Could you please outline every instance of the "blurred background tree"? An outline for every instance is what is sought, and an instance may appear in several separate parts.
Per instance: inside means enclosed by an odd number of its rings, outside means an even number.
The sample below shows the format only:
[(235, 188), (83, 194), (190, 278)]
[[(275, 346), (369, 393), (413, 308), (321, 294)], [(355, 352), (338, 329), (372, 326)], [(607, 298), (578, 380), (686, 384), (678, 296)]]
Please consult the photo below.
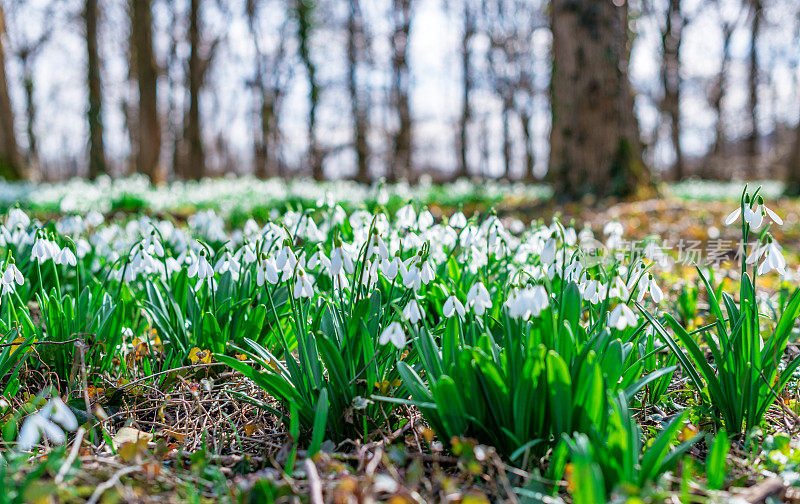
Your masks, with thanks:
[(58, 180), (70, 177), (120, 176), (139, 171), (153, 182), (250, 173), (258, 177), (351, 178), (367, 184), (382, 177), (392, 181), (468, 177), (551, 182), (561, 198), (641, 194), (660, 180), (754, 178), (786, 179), (789, 191), (800, 192), (800, 67), (800, 3), (790, 0), (302, 0), (0, 0), (0, 175), (10, 179)]

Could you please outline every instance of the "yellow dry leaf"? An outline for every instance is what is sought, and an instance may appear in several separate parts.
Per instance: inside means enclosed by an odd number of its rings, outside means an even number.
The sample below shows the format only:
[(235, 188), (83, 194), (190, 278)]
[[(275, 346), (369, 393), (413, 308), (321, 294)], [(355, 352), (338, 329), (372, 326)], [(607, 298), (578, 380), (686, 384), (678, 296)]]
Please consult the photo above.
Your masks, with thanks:
[(132, 427), (121, 427), (112, 438), (112, 443), (115, 449), (119, 449), (124, 443), (134, 443), (141, 439), (145, 440), (147, 442), (151, 441), (154, 435)]
[(207, 350), (203, 350), (197, 347), (191, 349), (189, 355), (189, 359), (192, 364), (202, 363), (206, 364), (211, 362), (211, 352)]

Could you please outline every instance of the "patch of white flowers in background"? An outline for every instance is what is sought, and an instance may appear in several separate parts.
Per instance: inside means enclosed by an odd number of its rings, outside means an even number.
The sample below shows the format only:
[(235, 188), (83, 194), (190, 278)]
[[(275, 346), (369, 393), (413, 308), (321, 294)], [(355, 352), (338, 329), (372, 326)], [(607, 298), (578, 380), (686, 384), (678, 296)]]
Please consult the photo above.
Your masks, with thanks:
[[(189, 207), (214, 208), (219, 214), (226, 215), (236, 211), (245, 213), (262, 206), (283, 206), (286, 202), (300, 200), (318, 206), (341, 204), (353, 207), (365, 202), (375, 202), (384, 206), (391, 196), (402, 200), (437, 201), (444, 195), (456, 202), (474, 199), (497, 201), (508, 196), (527, 201), (547, 200), (553, 196), (549, 186), (486, 180), (480, 184), (464, 179), (440, 185), (424, 180), (412, 186), (404, 182), (393, 184), (377, 183), (368, 186), (345, 180), (320, 182), (298, 178), (290, 180), (276, 179), (259, 180), (251, 176), (234, 177), (196, 181), (176, 181), (164, 186), (152, 187), (145, 176), (135, 175), (127, 178), (112, 179), (103, 175), (93, 182), (78, 178), (55, 183), (38, 183), (0, 181), (0, 203), (6, 206), (18, 204), (33, 208), (68, 213), (109, 212), (115, 202), (126, 198), (143, 202), (146, 208), (154, 212), (162, 212)], [(215, 224), (195, 222), (200, 226)]]

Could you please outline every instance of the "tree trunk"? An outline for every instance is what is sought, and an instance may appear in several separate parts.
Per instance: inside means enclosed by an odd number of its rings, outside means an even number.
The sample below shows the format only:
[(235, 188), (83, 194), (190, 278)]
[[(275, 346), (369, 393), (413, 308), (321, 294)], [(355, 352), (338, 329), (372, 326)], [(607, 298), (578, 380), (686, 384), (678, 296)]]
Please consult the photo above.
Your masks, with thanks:
[(721, 156), (726, 154), (727, 143), (725, 129), (725, 121), (723, 107), (725, 97), (727, 89), (727, 80), (728, 68), (730, 60), (730, 46), (732, 35), (734, 31), (734, 25), (723, 26), (723, 37), (722, 58), (718, 80), (713, 102), (713, 107), (716, 118), (715, 127), (715, 141), (713, 147), (713, 154), (716, 156)]
[(462, 101), (461, 114), (459, 122), (458, 161), (459, 159), (458, 174), (459, 177), (469, 177), (468, 155), (468, 128), (471, 117), (471, 110), (470, 97), (472, 89), (471, 60), (471, 55), (470, 44), (475, 32), (475, 24), (472, 12), (468, 2), (465, 2), (463, 8), (464, 23), (462, 37), (461, 52), (462, 74)]
[(643, 162), (637, 122), (633, 110), (633, 93), (628, 79), (629, 43), (627, 34), (628, 16), (627, 2), (618, 7), (611, 1), (581, 0), (553, 0), (551, 5), (553, 38), (552, 47), (554, 61), (552, 74), (551, 97), (553, 123), (551, 133), (551, 150), (549, 168), (557, 194), (561, 198), (574, 199), (589, 194), (601, 197), (631, 195), (649, 182), (649, 175)]
[[(759, 66), (757, 43), (760, 34), (761, 22), (763, 14), (763, 6), (761, 0), (751, 0), (752, 4), (752, 17), (749, 62), (748, 91), (748, 101), (749, 115), (751, 130), (747, 140), (747, 155), (754, 159), (758, 154), (759, 133), (757, 112), (758, 108)], [(750, 163), (751, 167), (755, 168), (754, 163)]]
[(201, 91), (205, 64), (200, 54), (200, 14), (201, 0), (191, 0), (190, 4), (188, 38), (190, 46), (190, 52), (188, 66), (188, 77), (189, 107), (185, 127), (185, 137), (187, 152), (185, 176), (190, 179), (197, 180), (201, 179), (205, 173), (205, 159), (200, 120), (199, 96)]
[(534, 170), (535, 166), (535, 158), (531, 128), (531, 117), (525, 112), (519, 112), (519, 116), (525, 147), (525, 170), (524, 179), (528, 182), (533, 182), (535, 178)]
[(787, 196), (791, 196), (795, 197), (800, 196), (800, 120), (796, 126), (794, 144), (793, 144), (787, 168), (787, 180), (785, 192)]
[(348, 67), (348, 85), (351, 103), (351, 112), (353, 120), (354, 145), (356, 154), (357, 166), (356, 181), (367, 184), (370, 180), (369, 165), (370, 150), (367, 137), (368, 127), (368, 113), (362, 95), (358, 80), (358, 67), (366, 43), (364, 35), (363, 21), (358, 0), (351, 0), (348, 21), (348, 45), (347, 49)]
[(131, 49), (134, 53), (133, 59), (138, 86), (139, 98), (137, 122), (138, 130), (138, 151), (136, 155), (136, 167), (138, 172), (146, 175), (153, 184), (164, 182), (165, 178), (163, 171), (160, 166), (161, 140), (161, 127), (158, 112), (157, 89), (158, 69), (153, 51), (153, 44), (151, 0), (131, 0)]
[(22, 80), (25, 98), (26, 135), (28, 142), (28, 147), (25, 159), (32, 177), (36, 177), (33, 173), (39, 171), (39, 161), (38, 140), (35, 129), (36, 117), (36, 103), (34, 99), (34, 82), (31, 58), (31, 53), (25, 52), (20, 55), (22, 70)]
[(512, 178), (511, 170), (512, 164), (512, 150), (510, 130), (510, 115), (513, 103), (511, 95), (503, 98), (502, 121), (502, 151), (504, 167), (504, 175), (506, 179), (510, 181)]
[(412, 14), (412, 0), (393, 0), (394, 29), (391, 40), (393, 76), (392, 94), (398, 125), (393, 138), (392, 158), (389, 163), (390, 169), (388, 176), (389, 181), (395, 181), (402, 177), (411, 178), (412, 164), (413, 127), (410, 104), (410, 74), (408, 62), (408, 47)]
[(315, 0), (296, 0), (298, 31), (297, 35), (299, 55), (306, 71), (309, 87), (309, 108), (307, 125), (308, 145), (308, 156), (312, 171), (313, 179), (320, 180), (324, 179), (323, 161), (317, 138), (317, 113), (320, 95), (320, 90), (316, 72), (316, 66), (311, 55), (311, 39), (314, 22), (313, 15), (316, 7)]
[(683, 20), (680, 0), (669, 0), (669, 4), (666, 19), (665, 29), (662, 33), (662, 48), (663, 52), (662, 73), (662, 83), (664, 96), (661, 110), (668, 116), (670, 127), (670, 137), (675, 157), (673, 172), (675, 180), (681, 180), (685, 177), (684, 161), (680, 136), (681, 132), (681, 115), (680, 108), (682, 83), (680, 57), (680, 50), (682, 39)]
[(98, 0), (86, 0), (84, 14), (86, 31), (87, 61), (88, 109), (87, 115), (89, 130), (89, 162), (88, 177), (93, 180), (99, 175), (107, 172), (107, 168), (103, 137), (102, 106), (102, 87), (100, 69), (100, 58), (98, 40), (98, 25), (99, 17)]

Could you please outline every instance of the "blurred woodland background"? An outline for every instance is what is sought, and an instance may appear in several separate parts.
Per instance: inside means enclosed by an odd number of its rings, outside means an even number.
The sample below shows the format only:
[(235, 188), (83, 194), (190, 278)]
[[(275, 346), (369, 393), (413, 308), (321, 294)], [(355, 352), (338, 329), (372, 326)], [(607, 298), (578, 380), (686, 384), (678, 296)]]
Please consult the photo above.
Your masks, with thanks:
[(788, 192), (800, 193), (800, 2), (791, 0), (0, 0), (0, 171), (7, 179), (58, 180), (74, 177), (120, 176), (140, 171), (154, 182), (248, 173), (261, 177), (351, 178), (360, 181), (466, 177), (549, 181), (564, 198), (637, 194), (659, 180), (755, 178), (786, 179)]

